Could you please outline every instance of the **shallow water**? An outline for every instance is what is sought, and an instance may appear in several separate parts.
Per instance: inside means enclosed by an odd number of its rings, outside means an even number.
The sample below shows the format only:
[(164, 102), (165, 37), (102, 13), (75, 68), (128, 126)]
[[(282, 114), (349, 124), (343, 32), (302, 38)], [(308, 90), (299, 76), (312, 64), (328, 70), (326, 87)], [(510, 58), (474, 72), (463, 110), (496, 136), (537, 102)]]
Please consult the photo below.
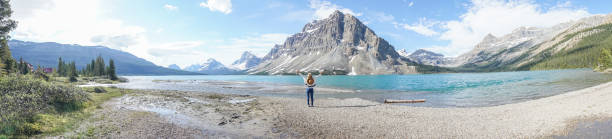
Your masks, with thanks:
[[(382, 102), (385, 99), (427, 99), (427, 103), (411, 104), (405, 105), (436, 107), (469, 107), (492, 106), (520, 102), (545, 97), (594, 86), (612, 80), (612, 75), (593, 72), (589, 69), (573, 69), (569, 70), (531, 71), (509, 72), (472, 73), (428, 74), (406, 75), (371, 75), (349, 76), (342, 75), (334, 76), (323, 76), (316, 78), (317, 87), (315, 93), (317, 98), (331, 97), (340, 98), (360, 98)], [(139, 89), (158, 89), (192, 91), (199, 91), (267, 96), (298, 97), (305, 97), (302, 79), (297, 76), (271, 76), (249, 75), (197, 75), (195, 76), (125, 76), (131, 81), (125, 84), (121, 84), (120, 87)]]

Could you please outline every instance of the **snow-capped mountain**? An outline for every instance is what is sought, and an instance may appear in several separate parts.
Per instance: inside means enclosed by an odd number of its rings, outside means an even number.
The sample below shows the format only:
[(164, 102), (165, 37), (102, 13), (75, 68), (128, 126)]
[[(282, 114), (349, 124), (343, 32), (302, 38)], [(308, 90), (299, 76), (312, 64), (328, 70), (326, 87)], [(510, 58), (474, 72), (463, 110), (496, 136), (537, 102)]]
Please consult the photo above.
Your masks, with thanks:
[(167, 67), (171, 69), (181, 70), (181, 69), (178, 65), (174, 64), (172, 64)]
[(244, 51), (241, 56), (238, 60), (234, 61), (230, 67), (231, 68), (239, 70), (247, 70), (252, 68), (256, 66), (261, 63), (262, 59), (247, 51)]
[[(444, 55), (432, 52), (427, 50), (421, 49), (420, 49), (416, 51), (407, 56), (409, 59), (420, 64), (437, 66), (440, 65), (444, 65), (452, 61), (453, 60), (449, 58), (445, 58)], [(401, 56), (403, 54), (401, 53), (406, 53), (404, 49), (403, 52), (399, 52)]]
[(408, 52), (406, 51), (408, 50), (402, 49), (398, 50), (397, 49), (397, 53), (401, 56), (407, 58), (409, 58), (410, 53)]
[(314, 21), (305, 25), (301, 32), (293, 35), (286, 39), (283, 45), (275, 45), (267, 55), (263, 58), (263, 62), (254, 68), (248, 71), (251, 74), (274, 74), (295, 73), (296, 70), (305, 71), (318, 71), (322, 70), (327, 73), (346, 74), (356, 75), (361, 74), (404, 74), (417, 73), (416, 68), (417, 64), (411, 61), (406, 58), (402, 58), (388, 42), (382, 38), (378, 37), (374, 32), (354, 16), (349, 14), (345, 14), (339, 11), (336, 11), (327, 18)]
[(210, 58), (201, 64), (194, 64), (184, 68), (183, 70), (188, 71), (196, 72), (206, 74), (214, 75), (231, 74), (237, 74), (241, 73), (233, 69), (227, 68), (226, 66), (219, 62), (214, 59)]

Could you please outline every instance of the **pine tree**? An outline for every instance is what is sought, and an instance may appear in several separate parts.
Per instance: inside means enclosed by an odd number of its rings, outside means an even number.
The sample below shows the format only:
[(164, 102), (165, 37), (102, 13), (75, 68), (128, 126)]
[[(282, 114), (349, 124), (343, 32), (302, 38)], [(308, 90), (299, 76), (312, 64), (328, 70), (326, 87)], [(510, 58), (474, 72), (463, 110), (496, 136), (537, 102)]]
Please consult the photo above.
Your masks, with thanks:
[(16, 68), (20, 71), (18, 72), (24, 75), (29, 73), (29, 70), (28, 63), (24, 61), (23, 60), (20, 56), (18, 67), (17, 65), (18, 68)]
[(60, 76), (62, 76), (63, 68), (63, 62), (61, 57), (59, 57), (58, 61), (57, 74)]
[(6, 41), (7, 39), (8, 41), (10, 37), (8, 36), (9, 32), (16, 28), (17, 26), (17, 22), (11, 19), (10, 18), (13, 12), (11, 8), (9, 0), (0, 0), (0, 23), (2, 23), (0, 27), (0, 39)]
[(601, 70), (605, 70), (609, 68), (612, 68), (612, 51), (611, 53), (610, 49), (604, 49), (606, 48), (602, 49), (600, 55), (598, 59), (598, 65), (597, 69)]
[(10, 39), (9, 32), (16, 28), (17, 24), (17, 22), (13, 20), (10, 19), (12, 12), (13, 12), (11, 8), (10, 4), (8, 0), (0, 0), (0, 55), (0, 68), (1, 68), (0, 72), (7, 73), (9, 73), (15, 71), (16, 62), (15, 61), (12, 57), (7, 41)]
[(95, 75), (95, 70), (94, 72), (95, 68), (95, 60), (92, 59), (90, 66), (89, 64), (90, 69), (88, 70), (89, 72), (89, 76), (95, 76), (94, 73)]
[(4, 67), (4, 63), (2, 62), (2, 58), (0, 58), (0, 75), (6, 74)]
[(77, 80), (78, 74), (76, 68), (75, 63), (74, 61), (70, 63), (69, 66), (69, 72), (70, 70), (69, 74), (70, 80), (72, 82), (76, 82)]
[[(0, 61), (5, 66), (0, 67), (0, 68), (4, 69), (5, 72), (10, 73), (15, 71), (16, 66), (16, 62), (12, 57), (9, 47), (6, 40), (0, 40), (0, 55), (0, 59), (3, 61)], [(0, 31), (2, 27), (0, 25)], [(3, 37), (1, 36), (0, 36), (0, 39)], [(0, 11), (2, 11), (1, 8)]]
[(108, 74), (111, 80), (118, 80), (118, 78), (116, 74), (116, 70), (115, 72), (116, 69), (114, 64), (114, 60), (112, 59), (110, 59), (109, 62), (109, 67)]
[(100, 55), (96, 58), (94, 66), (94, 72), (95, 76), (102, 76), (106, 75), (105, 70), (105, 65), (104, 60)]

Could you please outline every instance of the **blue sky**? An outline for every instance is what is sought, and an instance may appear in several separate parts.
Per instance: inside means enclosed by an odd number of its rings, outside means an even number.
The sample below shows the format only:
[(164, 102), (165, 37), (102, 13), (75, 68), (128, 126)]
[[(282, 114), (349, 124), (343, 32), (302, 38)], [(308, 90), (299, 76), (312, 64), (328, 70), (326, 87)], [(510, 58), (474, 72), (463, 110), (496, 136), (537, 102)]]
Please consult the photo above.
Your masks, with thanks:
[(450, 56), (456, 56), (469, 50), (488, 33), (499, 36), (509, 33), (517, 27), (525, 26), (546, 27), (592, 15), (610, 13), (612, 9), (608, 7), (612, 2), (603, 0), (560, 1), (546, 0), (404, 0), (386, 1), (364, 0), (298, 0), (292, 1), (270, 0), (115, 0), (13, 0), (14, 19), (19, 21), (19, 27), (11, 34), (14, 39), (40, 42), (49, 41), (63, 43), (87, 45), (101, 45), (125, 51), (163, 66), (174, 64), (184, 67), (188, 65), (202, 62), (209, 58), (214, 58), (227, 65), (239, 57), (242, 51), (251, 51), (259, 56), (264, 56), (273, 45), (282, 43), (287, 36), (301, 31), (303, 25), (313, 20), (324, 18), (335, 9), (355, 15), (383, 38), (390, 42), (397, 49), (404, 49), (411, 51), (422, 48), (441, 53)]

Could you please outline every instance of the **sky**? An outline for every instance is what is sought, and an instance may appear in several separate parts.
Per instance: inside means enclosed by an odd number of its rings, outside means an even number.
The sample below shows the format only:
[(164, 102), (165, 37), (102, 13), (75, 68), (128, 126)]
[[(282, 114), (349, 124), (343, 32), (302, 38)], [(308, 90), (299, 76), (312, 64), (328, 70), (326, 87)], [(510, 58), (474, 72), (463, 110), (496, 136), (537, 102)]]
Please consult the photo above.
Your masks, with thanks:
[(204, 62), (209, 58), (213, 58), (228, 66), (245, 51), (249, 51), (260, 57), (264, 56), (276, 44), (282, 44), (288, 36), (300, 32), (304, 25), (314, 20), (326, 18), (335, 10), (354, 15), (397, 49), (405, 49), (410, 52), (419, 49), (427, 49), (453, 58), (470, 50), (489, 33), (495, 36), (502, 36), (521, 26), (540, 27), (547, 27), (593, 15), (612, 13), (612, 1), (603, 0), (427, 0), (267, 0), (10, 0), (14, 12), (12, 18), (18, 21), (18, 27), (10, 34), (13, 39), (37, 42), (53, 42), (93, 46), (99, 45), (128, 52), (162, 66), (176, 64), (181, 67)]

